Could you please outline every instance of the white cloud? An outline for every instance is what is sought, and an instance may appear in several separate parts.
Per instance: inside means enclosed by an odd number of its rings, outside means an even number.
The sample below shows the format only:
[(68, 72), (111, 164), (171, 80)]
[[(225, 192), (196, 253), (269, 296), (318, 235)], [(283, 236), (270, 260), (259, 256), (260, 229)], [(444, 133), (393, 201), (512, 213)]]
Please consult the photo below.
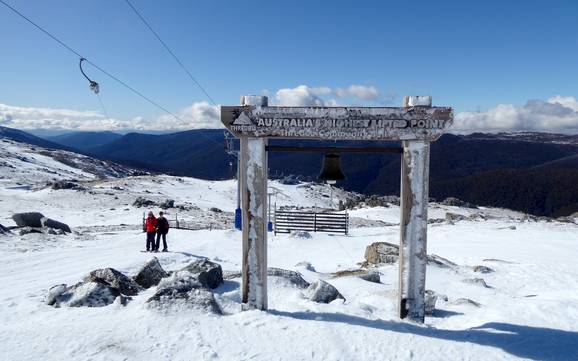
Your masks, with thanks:
[(462, 112), (456, 115), (451, 131), (463, 133), (478, 132), (536, 131), (541, 132), (578, 133), (578, 102), (576, 98), (571, 96), (556, 96), (550, 98), (546, 101), (542, 100), (529, 100), (524, 106), (517, 106), (510, 104), (501, 104), (484, 112)]
[(313, 88), (305, 85), (301, 85), (294, 88), (287, 88), (279, 89), (276, 93), (276, 99), (278, 104), (284, 106), (321, 106), (325, 105), (325, 100), (322, 99), (321, 96), (330, 94), (332, 92), (330, 88), (324, 87)]
[(211, 105), (206, 102), (197, 102), (175, 114), (179, 119), (167, 114), (151, 120), (138, 116), (128, 120), (108, 119), (100, 112), (92, 111), (81, 111), (66, 109), (23, 107), (12, 106), (0, 103), (0, 125), (21, 129), (39, 129), (89, 131), (106, 130), (116, 131), (129, 130), (144, 130), (175, 131), (200, 128), (221, 128), (219, 107)]
[(337, 88), (335, 92), (337, 96), (342, 98), (347, 97), (353, 97), (358, 98), (364, 100), (371, 100), (369, 101), (376, 100), (379, 96), (379, 92), (377, 88), (373, 86), (355, 85), (355, 84), (345, 88)]

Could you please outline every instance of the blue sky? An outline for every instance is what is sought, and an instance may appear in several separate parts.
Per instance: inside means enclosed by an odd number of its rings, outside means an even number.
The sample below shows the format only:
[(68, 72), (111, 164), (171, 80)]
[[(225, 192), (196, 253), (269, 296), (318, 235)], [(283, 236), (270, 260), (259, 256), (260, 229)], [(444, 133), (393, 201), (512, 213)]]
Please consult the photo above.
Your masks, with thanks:
[[(435, 105), (448, 105), (474, 118), (467, 124), (501, 122), (522, 131), (525, 124), (558, 127), (567, 132), (578, 117), (578, 1), (191, 1), (156, 1), (130, 0), (178, 56), (218, 104), (237, 104), (241, 94), (269, 94), (272, 103), (284, 104), (289, 101), (320, 102), (324, 104), (386, 105), (399, 106), (404, 95), (433, 95)], [(203, 93), (197, 88), (122, 0), (80, 1), (4, 0), (60, 38), (83, 55), (194, 125), (210, 122), (215, 115)], [(3, 49), (0, 53), (0, 112), (7, 126), (33, 127), (76, 127), (84, 119), (96, 128), (103, 116), (97, 99), (78, 70), (78, 59), (0, 4), (0, 27)], [(87, 73), (100, 83), (102, 99), (110, 117), (137, 128), (166, 121), (167, 127), (186, 128), (188, 124), (173, 124), (163, 113), (90, 66), (86, 66)], [(499, 106), (509, 106), (516, 121), (501, 119), (509, 114)], [(17, 123), (18, 118), (34, 118), (32, 109), (38, 109), (36, 118)], [(544, 123), (547, 116), (565, 118)], [(71, 118), (69, 122), (59, 122), (58, 116)], [(538, 120), (534, 116), (537, 108), (541, 114)], [(55, 118), (43, 123), (42, 117)], [(484, 114), (482, 119), (471, 112)], [(542, 103), (528, 104), (531, 99)]]

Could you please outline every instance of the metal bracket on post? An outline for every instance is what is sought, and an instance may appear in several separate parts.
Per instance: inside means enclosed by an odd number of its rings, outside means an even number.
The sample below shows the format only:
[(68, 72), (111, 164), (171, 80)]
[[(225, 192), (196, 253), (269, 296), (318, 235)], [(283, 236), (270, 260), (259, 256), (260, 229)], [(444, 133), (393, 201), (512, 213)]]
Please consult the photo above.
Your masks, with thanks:
[[(427, 257), (427, 214), (429, 195), (429, 141), (417, 140), (410, 141), (403, 141), (404, 150), (401, 163), (401, 172), (400, 207), (401, 213), (400, 230), (399, 265), (398, 312), (400, 318), (407, 318), (423, 324), (425, 316), (425, 288)], [(415, 106), (431, 107), (431, 97), (404, 97), (404, 107)]]
[[(242, 263), (242, 297), (243, 309), (254, 309), (267, 310), (267, 305), (267, 168), (267, 154), (265, 148), (267, 144), (267, 138), (250, 138), (245, 136), (240, 138), (240, 176), (243, 250)], [(252, 96), (242, 96), (241, 105), (267, 106), (268, 97)]]

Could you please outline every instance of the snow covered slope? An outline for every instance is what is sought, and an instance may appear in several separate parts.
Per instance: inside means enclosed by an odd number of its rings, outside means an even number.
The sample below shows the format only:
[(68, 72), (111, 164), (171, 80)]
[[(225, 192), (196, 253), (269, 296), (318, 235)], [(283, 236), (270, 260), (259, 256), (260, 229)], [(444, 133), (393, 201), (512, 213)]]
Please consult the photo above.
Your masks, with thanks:
[(88, 180), (111, 177), (121, 177), (142, 173), (111, 162), (102, 161), (90, 157), (67, 151), (50, 149), (18, 142), (5, 138), (0, 138), (0, 184), (4, 186), (29, 187), (34, 184), (38, 185), (44, 182), (67, 179)]
[[(94, 268), (113, 267), (131, 276), (152, 255), (140, 252), (146, 245), (140, 226), (143, 211), (150, 209), (132, 205), (138, 197), (157, 203), (173, 198), (176, 207), (167, 210), (171, 219), (177, 216), (198, 226), (196, 231), (171, 230), (168, 235), (170, 252), (156, 254), (165, 270), (176, 270), (204, 256), (222, 265), (225, 271), (241, 270), (241, 234), (232, 228), (232, 212), (236, 206), (236, 185), (235, 181), (214, 182), (166, 176), (146, 176), (100, 179), (86, 172), (44, 161), (63, 178), (81, 179), (84, 190), (37, 188), (32, 181), (11, 172), (0, 185), (0, 223), (10, 227), (12, 213), (23, 211), (41, 211), (47, 216), (69, 223), (74, 233), (64, 236), (37, 234), (0, 236), (0, 355), (2, 360), (521, 360), (578, 360), (578, 228), (577, 224), (533, 219), (509, 210), (485, 208), (477, 209), (431, 204), (428, 251), (457, 263), (451, 267), (428, 266), (427, 288), (447, 297), (447, 301), (439, 300), (434, 313), (423, 326), (396, 319), (394, 302), (397, 283), (397, 264), (376, 267), (382, 282), (374, 284), (354, 276), (336, 277), (338, 271), (358, 269), (367, 245), (379, 241), (397, 243), (399, 236), (399, 206), (363, 207), (349, 212), (363, 227), (353, 228), (349, 236), (314, 234), (309, 239), (295, 235), (268, 235), (269, 266), (299, 271), (308, 282), (323, 279), (335, 286), (347, 300), (322, 305), (308, 300), (300, 290), (270, 276), (269, 281), (269, 311), (240, 311), (239, 278), (232, 278), (216, 289), (216, 297), (226, 315), (217, 316), (194, 310), (162, 311), (145, 307), (145, 301), (155, 290), (144, 291), (123, 307), (117, 304), (99, 308), (54, 308), (43, 303), (48, 289), (58, 283), (74, 284)], [(308, 184), (287, 185), (271, 182), (271, 188), (277, 190), (277, 206), (328, 207), (331, 203), (328, 187)], [(41, 167), (32, 167), (36, 179), (51, 178)], [(462, 220), (444, 221), (447, 212), (465, 216)], [(474, 266), (487, 266), (495, 272), (482, 274), (474, 271)], [(39, 162), (32, 153), (18, 167)], [(13, 187), (15, 180), (33, 185), (30, 189)], [(302, 261), (310, 262), (313, 268), (295, 266)], [(334, 202), (346, 195), (337, 190)], [(225, 212), (210, 211), (214, 206)]]

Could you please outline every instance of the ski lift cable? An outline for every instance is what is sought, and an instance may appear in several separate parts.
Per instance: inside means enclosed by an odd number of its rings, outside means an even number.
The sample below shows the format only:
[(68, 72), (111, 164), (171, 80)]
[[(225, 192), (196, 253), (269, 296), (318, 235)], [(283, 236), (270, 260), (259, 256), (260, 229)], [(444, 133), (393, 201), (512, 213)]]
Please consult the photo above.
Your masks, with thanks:
[(205, 89), (185, 66), (183, 63), (168, 46), (162, 39), (149, 23), (133, 5), (129, 0), (124, 0), (132, 10), (143, 23), (151, 32), (161, 44), (164, 48), (172, 57), (188, 76), (205, 95), (214, 106), (217, 106), (216, 102), (212, 98)]
[[(80, 58), (81, 62), (84, 61), (117, 82), (143, 99), (149, 103), (180, 121), (186, 123), (184, 120), (158, 103), (146, 96), (142, 93), (117, 77), (83, 56), (77, 51), (68, 45), (51, 33), (3, 0), (0, 0), (0, 3), (35, 27), (67, 50)], [(221, 144), (216, 141), (203, 134), (206, 138), (216, 144)], [(87, 76), (87, 79), (91, 80)], [(86, 76), (83, 71), (84, 76)]]
[[(169, 47), (166, 43), (160, 36), (153, 28), (150, 24), (144, 17), (129, 0), (124, 0), (127, 4), (135, 14), (150, 31), (163, 47), (167, 51), (180, 67), (188, 76), (191, 80), (204, 94), (208, 99), (213, 106), (218, 106), (214, 100), (196, 78), (192, 74), (179, 58)], [(236, 152), (233, 150), (231, 136), (232, 135), (228, 129), (224, 131), (225, 152), (229, 155), (235, 157), (237, 156)]]

